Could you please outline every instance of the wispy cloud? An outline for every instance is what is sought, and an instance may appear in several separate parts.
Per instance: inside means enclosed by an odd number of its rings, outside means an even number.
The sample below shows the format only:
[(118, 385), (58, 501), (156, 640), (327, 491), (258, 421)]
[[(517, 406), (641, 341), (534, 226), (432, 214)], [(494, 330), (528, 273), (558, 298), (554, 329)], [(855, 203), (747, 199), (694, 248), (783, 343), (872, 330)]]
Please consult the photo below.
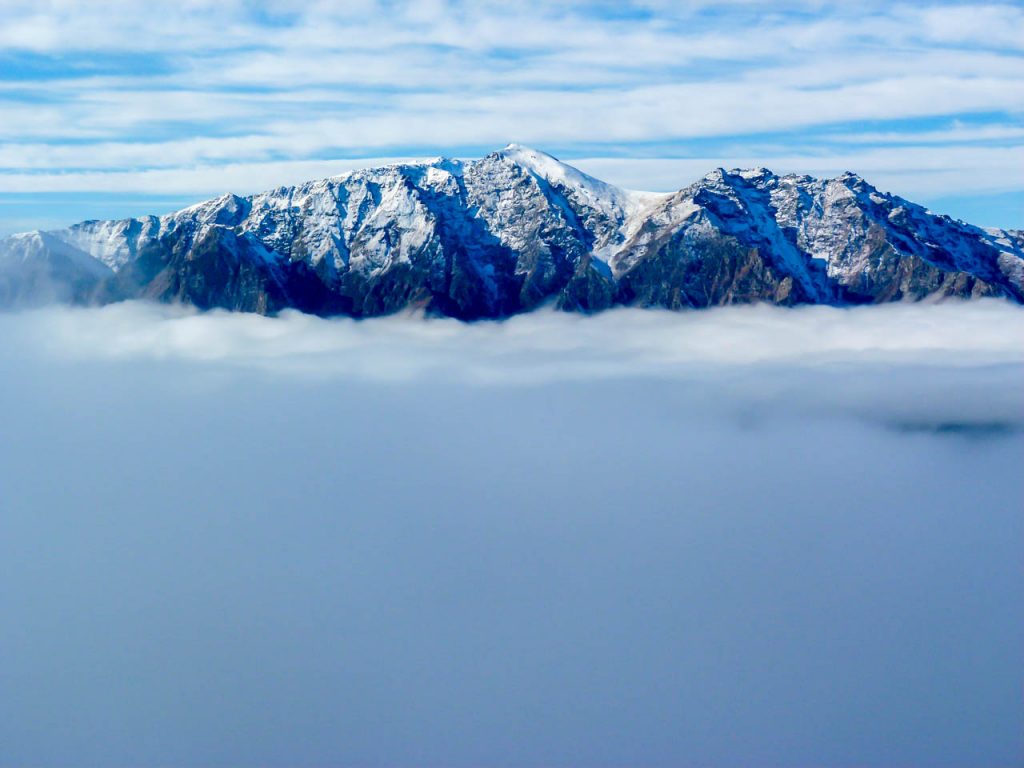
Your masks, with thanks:
[[(1024, 97), (1024, 11), (1015, 4), (974, 5), (792, 2), (780, 4), (694, 2), (609, 4), (542, 2), (521, 4), (445, 2), (274, 3), (75, 3), (56, 0), (48, 3), (6, 2), (0, 38), (0, 189), (11, 192), (84, 190), (151, 191), (164, 179), (178, 192), (208, 193), (217, 177), (267, 179), (285, 164), (351, 159), (475, 153), (513, 140), (541, 146), (569, 158), (688, 157), (705, 165), (674, 184), (680, 186), (708, 169), (707, 161), (721, 159), (723, 165), (770, 164), (773, 158), (808, 158), (785, 169), (816, 171), (823, 156), (867, 174), (875, 168), (862, 145), (905, 153), (902, 193), (947, 196), (966, 182), (971, 193), (1022, 189), (1022, 173), (992, 173), (1019, 155)], [(641, 163), (630, 172), (633, 186), (662, 189), (669, 173), (643, 176)], [(927, 158), (941, 158), (953, 147), (969, 147), (938, 169)]]

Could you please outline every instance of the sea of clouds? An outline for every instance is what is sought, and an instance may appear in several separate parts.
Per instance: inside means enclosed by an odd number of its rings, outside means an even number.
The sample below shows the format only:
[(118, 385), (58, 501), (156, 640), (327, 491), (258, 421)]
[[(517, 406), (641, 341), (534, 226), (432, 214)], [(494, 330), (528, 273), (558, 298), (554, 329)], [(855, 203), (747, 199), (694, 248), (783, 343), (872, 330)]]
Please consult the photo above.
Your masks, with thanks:
[(981, 301), (852, 309), (744, 307), (682, 313), (622, 309), (587, 317), (547, 311), (476, 325), (407, 315), (361, 321), (286, 314), (273, 318), (136, 303), (90, 309), (50, 307), (0, 316), (0, 765), (719, 765), (1006, 766), (1024, 755), (1024, 581), (1021, 577), (1024, 420), (1024, 308)]
[(325, 319), (291, 311), (272, 317), (136, 302), (119, 303), (98, 309), (55, 307), (0, 316), (0, 347), (10, 359), (27, 359), (43, 364), (178, 365), (190, 374), (289, 377), (306, 382), (383, 383), (397, 387), (438, 382), (471, 387), (542, 387), (547, 384), (572, 384), (585, 387), (608, 381), (675, 382), (694, 395), (685, 412), (752, 410), (855, 414), (873, 421), (928, 425), (999, 426), (1013, 431), (1024, 424), (1024, 402), (1019, 392), (1024, 360), (1024, 309), (997, 300), (936, 304), (897, 304), (867, 308), (808, 307), (790, 310), (761, 305), (682, 313), (621, 308), (591, 317), (545, 310), (497, 322), (464, 323), (405, 314), (371, 320)]

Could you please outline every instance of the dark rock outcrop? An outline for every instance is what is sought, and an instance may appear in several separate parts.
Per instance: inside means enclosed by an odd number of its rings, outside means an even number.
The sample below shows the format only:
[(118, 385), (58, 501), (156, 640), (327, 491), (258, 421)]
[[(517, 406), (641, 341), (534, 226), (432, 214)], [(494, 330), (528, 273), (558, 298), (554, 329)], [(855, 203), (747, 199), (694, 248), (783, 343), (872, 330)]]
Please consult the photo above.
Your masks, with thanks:
[(778, 176), (764, 169), (713, 172), (681, 191), (666, 195), (632, 193), (601, 182), (542, 153), (515, 145), (473, 162), (446, 160), (368, 170), (243, 198), (227, 195), (163, 217), (85, 222), (60, 231), (19, 235), (0, 242), (0, 305), (19, 305), (41, 301), (100, 303), (137, 298), (264, 313), (290, 308), (323, 315), (373, 316), (411, 308), (466, 319), (508, 316), (550, 302), (567, 311), (595, 312), (618, 304), (682, 309), (751, 302), (853, 304), (955, 297), (997, 296), (1024, 302), (1024, 238), (1020, 232), (982, 229), (932, 213), (899, 197), (882, 193), (853, 173), (822, 181), (805, 176)]

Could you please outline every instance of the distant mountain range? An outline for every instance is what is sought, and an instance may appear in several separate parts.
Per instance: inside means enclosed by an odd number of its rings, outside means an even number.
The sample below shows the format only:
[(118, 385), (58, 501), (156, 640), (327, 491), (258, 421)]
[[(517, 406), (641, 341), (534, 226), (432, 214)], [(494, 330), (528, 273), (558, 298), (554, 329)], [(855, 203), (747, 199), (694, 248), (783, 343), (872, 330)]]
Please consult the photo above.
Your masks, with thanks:
[(659, 194), (627, 191), (601, 181), (534, 149), (512, 145), (469, 163), (448, 159), (359, 171), (246, 197), (229, 194), (165, 216), (81, 223), (62, 230), (24, 233), (0, 240), (0, 306), (22, 306), (48, 301), (97, 304), (137, 298), (263, 313), (289, 308), (325, 315), (373, 316), (411, 308), (464, 319), (503, 317), (551, 303), (564, 310), (590, 312), (620, 305), (681, 309), (754, 302), (843, 305), (992, 295), (1024, 303), (1024, 231), (980, 229), (879, 191), (852, 172), (825, 181), (802, 175), (777, 176), (766, 169), (715, 171), (677, 193)]

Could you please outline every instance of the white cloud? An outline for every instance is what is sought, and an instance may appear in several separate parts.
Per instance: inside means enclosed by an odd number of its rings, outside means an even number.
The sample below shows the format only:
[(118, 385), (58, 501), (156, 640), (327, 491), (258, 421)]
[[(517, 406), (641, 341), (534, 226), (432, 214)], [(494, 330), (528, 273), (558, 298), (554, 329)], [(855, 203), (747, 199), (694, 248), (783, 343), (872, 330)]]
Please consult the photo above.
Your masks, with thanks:
[(250, 194), (278, 187), (340, 174), (350, 170), (383, 165), (410, 159), (383, 157), (333, 160), (286, 161), (123, 172), (86, 172), (19, 174), (0, 174), (0, 188), (8, 192), (37, 193), (60, 192), (123, 192), (208, 195), (215, 196), (228, 191), (238, 194)]
[(12, 764), (120, 766), (157, 764), (420, 765), (859, 765), (1012, 765), (1019, 754), (1024, 652), (1020, 639), (1021, 458), (1023, 449), (1021, 308), (983, 303), (803, 312), (756, 307), (684, 314), (624, 312), (586, 318), (541, 313), (498, 325), (393, 318), (364, 322), (189, 313), (142, 304), (0, 316), (0, 551), (5, 705), (0, 741)]
[[(841, 122), (939, 116), (964, 112), (1011, 110), (1024, 101), (1024, 79), (932, 76), (908, 76), (823, 88), (778, 84), (761, 79), (731, 82), (692, 82), (582, 91), (514, 89), (460, 93), (419, 92), (390, 95), (382, 104), (379, 95), (364, 94), (332, 104), (329, 92), (296, 90), (285, 97), (184, 92), (105, 90), (79, 95), (61, 107), (0, 103), (0, 168), (92, 168), (155, 167), (214, 159), (245, 161), (274, 152), (292, 160), (336, 148), (385, 149), (405, 146), (502, 145), (511, 139), (542, 146), (548, 144), (665, 141), (801, 130)], [(123, 137), (147, 134), (151, 128), (191, 122), (199, 112), (209, 124), (209, 135), (185, 128), (187, 137), (160, 141), (127, 140)], [(87, 144), (60, 143), (73, 138), (92, 138)], [(224, 136), (217, 126), (233, 124), (232, 135)]]
[(970, 128), (957, 120), (951, 128), (927, 131), (888, 131), (830, 134), (829, 138), (834, 141), (856, 144), (894, 144), (898, 145), (917, 144), (947, 144), (1024, 139), (1024, 126), (997, 124)]
[[(1024, 308), (997, 300), (892, 305), (856, 308), (810, 307), (791, 309), (757, 305), (688, 312), (620, 308), (590, 316), (544, 310), (503, 320), (473, 323), (403, 314), (370, 320), (325, 319), (290, 311), (276, 317), (218, 311), (198, 312), (185, 307), (131, 301), (97, 309), (49, 308), (4, 316), (3, 322), (23, 332), (10, 335), (61, 357), (179, 359), (343, 377), (389, 378), (395, 369), (412, 378), (432, 372), (465, 380), (512, 383), (534, 380), (572, 380), (577, 378), (686, 375), (707, 366), (743, 366), (768, 363), (802, 367), (829, 364), (940, 364), (969, 367), (1024, 363)], [(377, 369), (376, 362), (390, 358), (394, 362)]]
[[(931, 145), (812, 155), (770, 154), (672, 158), (573, 157), (566, 155), (562, 159), (603, 180), (628, 188), (650, 191), (674, 191), (692, 183), (716, 167), (735, 168), (766, 166), (778, 173), (804, 173), (821, 177), (833, 176), (851, 169), (881, 189), (915, 200), (926, 200), (952, 194), (983, 194), (1020, 190), (1021, 177), (1006, 170), (1024, 166), (1024, 147), (952, 147), (937, 154)], [(189, 166), (134, 171), (0, 172), (0, 188), (10, 193), (105, 192), (192, 195), (198, 200), (225, 193), (250, 194), (281, 186), (340, 174), (352, 170), (426, 158), (378, 157), (215, 164), (200, 163)], [(195, 151), (200, 155), (210, 150), (177, 143), (165, 148), (170, 159)], [(99, 148), (98, 153), (132, 150), (148, 155), (154, 148)]]
[(499, 322), (466, 323), (404, 315), (369, 320), (323, 319), (289, 311), (276, 318), (218, 311), (199, 313), (180, 307), (131, 302), (94, 309), (58, 307), (0, 315), (0, 336), (8, 359), (142, 364), (160, 362), (211, 373), (241, 371), (313, 381), (421, 383), (508, 387), (616, 381), (674, 381), (696, 392), (695, 412), (708, 412), (848, 416), (889, 425), (1024, 428), (1024, 406), (1016, 385), (1024, 371), (1024, 308), (992, 300), (845, 309), (812, 306), (798, 309), (751, 306), (678, 313), (620, 308), (590, 317), (545, 310)]
[(1004, 47), (1010, 49), (1024, 49), (1024, 8), (1014, 4), (1002, 4), (967, 3), (954, 6), (928, 8), (913, 16), (921, 25), (922, 37), (945, 43), (964, 44), (979, 43), (992, 47)]
[[(36, 52), (50, 74), (30, 78), (0, 77), (0, 183), (5, 191), (152, 191), (203, 195), (229, 189), (246, 192), (331, 172), (337, 165), (317, 158), (451, 153), (465, 147), (499, 147), (512, 140), (544, 148), (607, 147), (610, 155), (701, 154), (705, 157), (662, 167), (631, 161), (609, 180), (646, 188), (675, 189), (717, 165), (766, 165), (780, 170), (819, 171), (852, 168), (905, 195), (1020, 189), (1019, 148), (1002, 146), (1021, 138), (1020, 105), (1024, 103), (1024, 79), (1013, 41), (1021, 38), (1021, 9), (1008, 3), (982, 6), (786, 3), (767, 12), (757, 3), (639, 3), (631, 16), (587, 3), (269, 3), (256, 8), (244, 2), (137, 3), (116, 1), (85, 4), (56, 0), (46, 3), (4, 2), (0, 49)], [(908, 120), (964, 120), (980, 124), (944, 133), (901, 124)], [(819, 127), (871, 123), (864, 135), (814, 135)], [(734, 148), (694, 151), (687, 142), (728, 137)], [(889, 143), (877, 153), (834, 148), (834, 144)], [(782, 136), (774, 149), (751, 137), (768, 132)]]
[(799, 173), (822, 177), (834, 176), (846, 171), (857, 172), (883, 191), (891, 192), (910, 199), (928, 199), (951, 194), (980, 194), (1020, 190), (1024, 182), (1012, 169), (1024, 167), (1024, 147), (953, 147), (937, 152), (934, 146), (903, 147), (804, 155), (770, 154), (685, 158), (578, 158), (570, 161), (588, 173), (624, 187), (654, 191), (668, 191), (680, 188), (716, 167), (734, 168), (767, 167), (778, 173)]

